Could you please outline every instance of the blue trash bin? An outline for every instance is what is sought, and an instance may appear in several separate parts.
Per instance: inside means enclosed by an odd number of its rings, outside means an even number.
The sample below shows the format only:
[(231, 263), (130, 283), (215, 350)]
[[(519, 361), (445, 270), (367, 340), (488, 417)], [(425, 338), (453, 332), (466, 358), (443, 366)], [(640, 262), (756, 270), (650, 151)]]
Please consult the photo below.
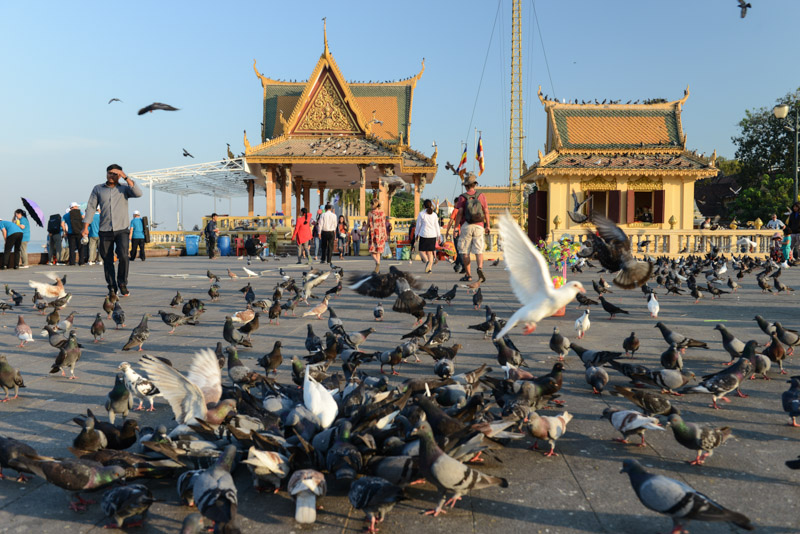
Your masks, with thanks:
[(217, 247), (219, 250), (221, 256), (229, 256), (231, 253), (231, 241), (230, 236), (225, 235), (223, 236), (219, 236), (217, 242)]
[(198, 255), (199, 249), (199, 242), (200, 236), (196, 235), (185, 235), (185, 247), (187, 256), (194, 256)]

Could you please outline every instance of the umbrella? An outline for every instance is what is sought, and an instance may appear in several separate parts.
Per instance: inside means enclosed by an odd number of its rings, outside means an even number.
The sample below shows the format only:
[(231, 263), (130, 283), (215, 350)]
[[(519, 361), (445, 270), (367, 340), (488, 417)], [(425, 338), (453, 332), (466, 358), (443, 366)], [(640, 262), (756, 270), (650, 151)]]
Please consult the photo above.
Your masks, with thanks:
[(44, 217), (43, 212), (39, 206), (33, 201), (22, 197), (21, 199), (23, 204), (28, 211), (29, 214), (38, 225), (38, 226), (43, 227), (43, 223)]

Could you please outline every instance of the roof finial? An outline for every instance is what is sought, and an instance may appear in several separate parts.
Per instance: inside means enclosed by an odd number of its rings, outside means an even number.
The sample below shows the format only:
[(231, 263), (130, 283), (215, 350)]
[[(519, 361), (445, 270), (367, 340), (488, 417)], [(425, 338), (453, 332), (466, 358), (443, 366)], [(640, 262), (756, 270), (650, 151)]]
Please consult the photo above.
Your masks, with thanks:
[(329, 52), (327, 37), (326, 22), (326, 17), (322, 18), (323, 23), (324, 43), (324, 52), (326, 55), (330, 53)]

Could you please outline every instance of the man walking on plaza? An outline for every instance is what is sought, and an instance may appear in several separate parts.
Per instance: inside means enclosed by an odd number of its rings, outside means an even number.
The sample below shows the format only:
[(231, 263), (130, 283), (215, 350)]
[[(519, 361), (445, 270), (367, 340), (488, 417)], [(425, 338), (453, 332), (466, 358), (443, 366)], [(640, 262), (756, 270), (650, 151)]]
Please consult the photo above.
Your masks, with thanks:
[[(457, 245), (458, 252), (461, 256), (465, 271), (465, 275), (459, 281), (472, 281), (471, 270), (470, 253), (475, 254), (477, 262), (477, 274), (481, 282), (486, 281), (482, 270), (483, 264), (483, 254), (485, 250), (485, 241), (484, 237), (490, 230), (487, 201), (483, 194), (476, 191), (477, 179), (473, 173), (469, 173), (465, 178), (463, 184), (466, 189), (465, 193), (459, 196), (455, 208), (456, 212), (455, 219), (456, 226), (460, 228), (460, 235)], [(449, 239), (450, 224), (448, 224), (445, 239)]]
[(209, 258), (213, 260), (215, 258), (216, 240), (220, 230), (217, 227), (217, 219), (218, 215), (212, 212), (211, 219), (207, 224), (204, 230), (207, 251)]
[(337, 218), (330, 204), (325, 204), (325, 211), (320, 218), (319, 224), (320, 226), (321, 247), (322, 251), (320, 259), (321, 263), (331, 263), (331, 258), (333, 250), (334, 242), (337, 226)]
[(71, 267), (75, 265), (75, 256), (77, 253), (78, 259), (78, 264), (83, 266), (84, 260), (81, 248), (81, 228), (80, 224), (83, 219), (79, 206), (76, 202), (71, 202), (68, 213), (63, 217), (66, 228), (68, 243), (68, 263)]
[(59, 214), (54, 214), (50, 216), (47, 224), (48, 242), (48, 263), (54, 265), (59, 264), (61, 257), (63, 222)]
[(131, 247), (130, 260), (133, 261), (137, 258), (137, 248), (138, 248), (141, 261), (145, 261), (145, 239), (144, 226), (139, 211), (135, 209), (130, 225), (130, 233), (129, 238), (131, 242)]
[[(95, 186), (90, 195), (84, 220), (83, 236), (88, 238), (90, 224), (99, 205), (101, 209), (100, 214), (99, 231), (100, 255), (103, 262), (105, 277), (109, 293), (119, 292), (124, 297), (129, 295), (127, 285), (129, 261), (128, 257), (129, 245), (128, 198), (141, 198), (142, 192), (132, 179), (124, 173), (121, 166), (112, 163), (107, 169), (106, 183)], [(119, 261), (118, 270), (115, 278), (114, 265), (115, 253)], [(120, 179), (125, 179), (126, 184), (119, 184)]]

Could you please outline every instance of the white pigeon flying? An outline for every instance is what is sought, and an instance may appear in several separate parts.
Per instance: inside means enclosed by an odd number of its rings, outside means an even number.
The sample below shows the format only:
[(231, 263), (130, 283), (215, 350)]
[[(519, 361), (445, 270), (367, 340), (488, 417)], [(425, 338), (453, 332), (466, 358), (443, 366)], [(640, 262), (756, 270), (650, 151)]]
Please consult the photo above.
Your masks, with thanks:
[(652, 318), (657, 318), (660, 309), (660, 305), (654, 293), (650, 293), (648, 296), (648, 309)]
[(575, 321), (575, 329), (578, 334), (578, 339), (582, 339), (585, 335), (585, 334), (589, 329), (591, 324), (589, 318), (590, 310), (586, 309), (583, 314)]
[(515, 295), (522, 305), (510, 318), (502, 330), (494, 338), (501, 338), (506, 334), (520, 321), (524, 324), (523, 334), (530, 334), (535, 330), (538, 322), (550, 316), (573, 300), (578, 292), (585, 292), (582, 283), (575, 281), (568, 282), (562, 287), (556, 290), (549, 274), (547, 262), (507, 211), (500, 216), (499, 225), (504, 244), (503, 249), (504, 257), (509, 273), (509, 281)]

